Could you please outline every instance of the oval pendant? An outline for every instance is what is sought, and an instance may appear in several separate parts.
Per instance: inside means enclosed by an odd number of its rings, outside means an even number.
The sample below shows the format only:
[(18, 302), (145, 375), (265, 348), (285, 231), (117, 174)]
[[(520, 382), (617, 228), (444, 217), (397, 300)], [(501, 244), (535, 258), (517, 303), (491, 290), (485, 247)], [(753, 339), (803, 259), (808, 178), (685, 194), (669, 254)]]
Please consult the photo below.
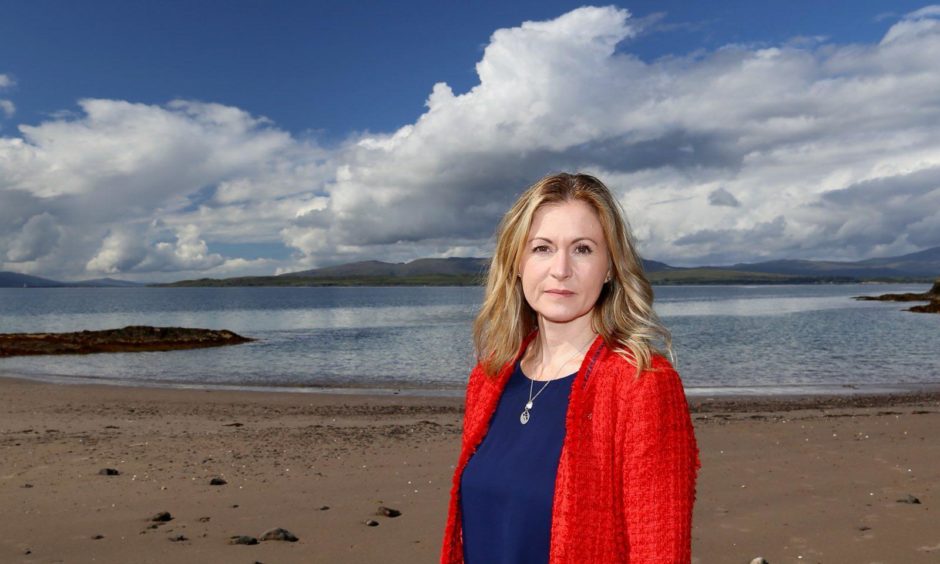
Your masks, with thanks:
[(529, 416), (530, 418), (529, 411), (525, 410), (521, 413), (520, 418), (520, 423), (524, 425), (529, 421)]

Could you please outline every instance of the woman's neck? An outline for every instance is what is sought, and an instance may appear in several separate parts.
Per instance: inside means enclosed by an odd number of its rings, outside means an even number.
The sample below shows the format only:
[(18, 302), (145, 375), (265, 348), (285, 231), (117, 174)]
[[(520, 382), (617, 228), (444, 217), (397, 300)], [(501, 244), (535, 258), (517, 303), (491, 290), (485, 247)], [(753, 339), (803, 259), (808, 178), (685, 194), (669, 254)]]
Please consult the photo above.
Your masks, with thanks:
[(554, 323), (539, 317), (539, 330), (536, 340), (535, 347), (530, 347), (530, 354), (526, 354), (529, 370), (536, 369), (536, 379), (543, 380), (555, 379), (567, 374), (566, 370), (576, 369), (590, 345), (596, 339), (596, 334), (592, 328), (590, 315), (586, 315), (581, 318), (565, 323)]

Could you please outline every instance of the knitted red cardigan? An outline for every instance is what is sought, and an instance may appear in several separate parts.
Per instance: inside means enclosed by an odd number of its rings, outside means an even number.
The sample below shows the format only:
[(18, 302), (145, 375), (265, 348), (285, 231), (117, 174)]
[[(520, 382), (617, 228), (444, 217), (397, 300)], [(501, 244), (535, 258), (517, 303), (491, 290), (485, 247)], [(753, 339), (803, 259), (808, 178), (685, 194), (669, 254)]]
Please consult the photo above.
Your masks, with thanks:
[[(573, 383), (566, 418), (566, 430), (555, 483), (550, 544), (550, 563), (686, 563), (690, 561), (691, 523), (699, 458), (686, 400), (679, 376), (665, 358), (655, 354), (651, 368), (637, 378), (631, 362), (608, 348), (599, 336), (590, 348)], [(514, 368), (515, 361), (504, 366), (495, 378), (488, 378), (478, 365), (471, 373), (467, 390), (462, 445), (454, 476), (441, 560), (443, 564), (463, 563), (462, 529), (458, 498), (460, 478), (467, 463), (485, 435), (503, 389)], [(533, 336), (522, 345), (517, 361)]]

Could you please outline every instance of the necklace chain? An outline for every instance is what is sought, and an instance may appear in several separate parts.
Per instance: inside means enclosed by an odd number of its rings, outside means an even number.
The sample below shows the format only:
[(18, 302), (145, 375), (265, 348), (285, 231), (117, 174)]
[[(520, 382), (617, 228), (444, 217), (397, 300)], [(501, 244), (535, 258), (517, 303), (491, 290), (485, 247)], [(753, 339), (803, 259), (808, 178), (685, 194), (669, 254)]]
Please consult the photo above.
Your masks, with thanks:
[[(520, 416), (520, 423), (524, 425), (527, 424), (531, 416), (530, 412), (533, 408), (535, 399), (542, 393), (551, 382), (559, 377), (564, 367), (578, 356), (584, 353), (597, 336), (595, 336), (585, 345), (563, 363), (559, 367), (553, 379), (546, 380), (538, 392), (533, 395), (534, 385), (534, 380), (530, 379), (530, 383), (529, 398)], [(539, 376), (540, 380), (544, 374), (544, 367), (540, 365)]]

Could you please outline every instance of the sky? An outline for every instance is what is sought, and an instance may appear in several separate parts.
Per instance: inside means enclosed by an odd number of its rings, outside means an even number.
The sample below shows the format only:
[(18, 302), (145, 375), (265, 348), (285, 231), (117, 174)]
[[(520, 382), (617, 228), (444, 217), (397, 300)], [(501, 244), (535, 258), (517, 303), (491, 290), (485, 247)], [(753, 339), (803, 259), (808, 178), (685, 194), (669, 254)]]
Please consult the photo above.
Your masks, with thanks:
[(421, 257), (488, 256), (498, 219), (524, 188), (549, 172), (582, 170), (602, 178), (621, 200), (644, 257), (682, 266), (788, 259), (856, 260), (904, 254), (940, 245), (940, 5), (900, 1), (645, 1), (593, 6), (561, 1), (438, 1), (364, 2), (36, 0), (4, 3), (0, 20), (0, 269), (68, 280), (109, 277), (143, 281), (276, 274), (360, 260), (406, 261)]

